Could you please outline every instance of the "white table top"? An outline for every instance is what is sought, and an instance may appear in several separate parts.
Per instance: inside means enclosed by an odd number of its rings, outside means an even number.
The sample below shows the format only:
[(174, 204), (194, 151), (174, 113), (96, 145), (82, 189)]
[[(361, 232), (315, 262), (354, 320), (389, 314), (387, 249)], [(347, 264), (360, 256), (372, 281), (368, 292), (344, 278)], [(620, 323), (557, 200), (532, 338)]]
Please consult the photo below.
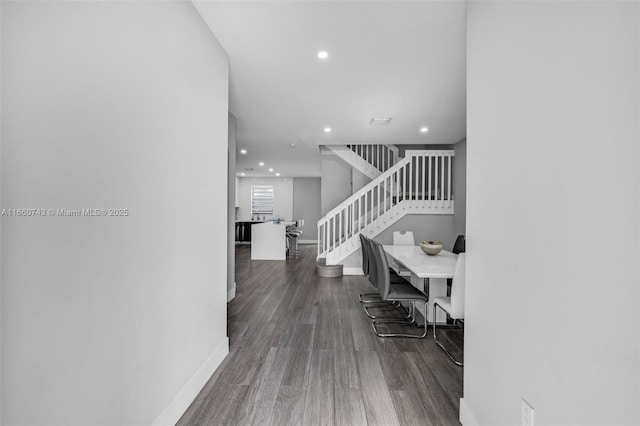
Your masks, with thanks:
[(279, 223), (277, 223), (272, 220), (268, 221), (253, 224), (252, 226), (270, 226), (274, 225), (285, 226), (291, 226), (296, 224), (296, 222), (294, 221), (285, 221), (283, 220)]
[(383, 245), (384, 249), (387, 254), (395, 259), (419, 278), (452, 278), (453, 276), (457, 259), (457, 255), (443, 249), (438, 255), (432, 256), (425, 254), (419, 246)]

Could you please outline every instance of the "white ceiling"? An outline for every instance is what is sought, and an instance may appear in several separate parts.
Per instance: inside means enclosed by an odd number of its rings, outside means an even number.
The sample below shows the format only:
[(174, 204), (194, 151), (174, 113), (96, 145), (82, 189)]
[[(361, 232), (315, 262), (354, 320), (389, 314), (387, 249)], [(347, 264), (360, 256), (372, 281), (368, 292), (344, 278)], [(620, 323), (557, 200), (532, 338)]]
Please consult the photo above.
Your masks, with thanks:
[[(462, 0), (443, 1), (199, 1), (194, 3), (230, 57), (230, 110), (237, 120), (237, 147), (249, 150), (247, 155), (238, 154), (237, 173), (254, 168), (247, 176), (270, 176), (266, 169), (272, 167), (283, 176), (320, 176), (320, 157), (318, 145), (355, 143), (420, 144), (452, 144), (466, 136), (466, 4)], [(388, 126), (373, 126), (368, 123), (372, 117), (393, 117)], [(327, 50), (329, 59), (317, 59), (318, 50)], [(430, 129), (425, 135), (418, 131), (423, 125)], [(332, 127), (332, 133), (326, 134), (322, 129)], [(265, 167), (258, 167), (258, 161), (265, 161)]]

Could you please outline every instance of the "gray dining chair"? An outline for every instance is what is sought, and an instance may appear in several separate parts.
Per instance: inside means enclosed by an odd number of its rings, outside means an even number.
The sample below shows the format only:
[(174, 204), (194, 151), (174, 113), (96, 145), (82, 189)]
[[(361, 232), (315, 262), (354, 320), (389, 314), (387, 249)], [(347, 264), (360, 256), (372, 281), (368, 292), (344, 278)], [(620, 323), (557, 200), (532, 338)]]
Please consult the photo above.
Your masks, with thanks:
[[(367, 246), (367, 242), (368, 238), (361, 233), (359, 234), (361, 245), (361, 249), (362, 267), (363, 273), (375, 287), (374, 281), (371, 277), (372, 272), (375, 273), (370, 267), (371, 263), (369, 259), (369, 250)], [(381, 302), (381, 299), (378, 292), (361, 293), (359, 296), (359, 302), (364, 304), (375, 303), (377, 304)]]
[[(411, 313), (406, 313), (404, 308), (399, 301), (383, 301), (378, 290), (377, 293), (377, 303), (368, 305), (364, 307), (365, 314), (371, 319), (393, 319), (411, 322)], [(363, 247), (367, 255), (369, 266), (369, 281), (377, 290), (379, 285), (380, 274), (378, 268), (377, 258), (374, 252), (374, 240), (364, 237), (363, 242)], [(392, 284), (409, 284), (403, 277), (397, 275), (391, 268), (387, 268), (389, 275), (389, 279)], [(378, 314), (378, 312), (372, 314), (371, 309), (383, 308), (384, 307), (393, 307), (397, 309), (393, 312), (391, 316)]]
[[(403, 319), (373, 319), (372, 324), (373, 330), (378, 337), (392, 337), (425, 338), (427, 331), (427, 326), (426, 317), (428, 297), (420, 291), (407, 282), (403, 283), (392, 283), (387, 260), (382, 244), (376, 241), (371, 240), (372, 248), (378, 275), (377, 283), (379, 292), (382, 300), (392, 302), (407, 302), (411, 303), (410, 321)], [(383, 333), (378, 330), (378, 325), (395, 323), (408, 325), (417, 324), (415, 320), (415, 302), (422, 302), (425, 314), (424, 325), (424, 332), (420, 335), (405, 333)]]

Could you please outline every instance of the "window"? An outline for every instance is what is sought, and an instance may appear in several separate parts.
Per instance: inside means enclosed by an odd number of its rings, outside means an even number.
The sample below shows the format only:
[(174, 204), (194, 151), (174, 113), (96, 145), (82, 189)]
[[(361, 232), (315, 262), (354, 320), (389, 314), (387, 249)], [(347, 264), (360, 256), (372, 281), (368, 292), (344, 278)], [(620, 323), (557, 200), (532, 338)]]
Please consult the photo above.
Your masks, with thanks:
[(273, 215), (273, 186), (252, 186), (251, 193), (251, 210), (252, 214)]

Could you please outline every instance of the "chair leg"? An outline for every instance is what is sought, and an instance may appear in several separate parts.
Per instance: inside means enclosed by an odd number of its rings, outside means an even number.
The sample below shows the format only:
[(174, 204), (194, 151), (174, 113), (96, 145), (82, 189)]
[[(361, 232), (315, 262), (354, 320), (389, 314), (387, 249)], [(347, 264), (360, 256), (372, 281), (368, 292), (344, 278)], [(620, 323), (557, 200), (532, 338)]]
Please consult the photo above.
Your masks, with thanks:
[(385, 304), (380, 304), (376, 306), (365, 306), (364, 311), (368, 318), (373, 319), (384, 319), (401, 321), (410, 324), (414, 322), (413, 316), (411, 312), (407, 313), (406, 317), (392, 317), (376, 315), (370, 313), (368, 309), (372, 308), (393, 307), (397, 308), (399, 306), (395, 302), (391, 304), (387, 303)]
[[(378, 292), (374, 292), (376, 293), (361, 293), (359, 296), (359, 302), (362, 303), (378, 303), (382, 302), (382, 300)], [(364, 298), (368, 296), (369, 296), (373, 298), (373, 300)]]
[(441, 306), (434, 302), (433, 317), (433, 333), (434, 341), (447, 355), (456, 365), (463, 367), (463, 362), (457, 360), (441, 342), (437, 340), (436, 329), (436, 308), (439, 308), (445, 312), (446, 312)]
[[(418, 335), (402, 333), (380, 333), (375, 325), (382, 324), (395, 323), (408, 325), (415, 322), (415, 318), (412, 318), (412, 322), (408, 323), (404, 321), (396, 320), (376, 320), (372, 321), (372, 327), (375, 334), (379, 337), (395, 337), (418, 338), (422, 338), (426, 337), (427, 332), (426, 315), (425, 318), (424, 331), (422, 335)], [(427, 301), (423, 301), (426, 313), (427, 305)]]
[[(401, 304), (396, 301), (391, 302), (382, 300), (378, 292), (374, 293), (361, 293), (359, 296), (359, 302), (363, 304), (373, 304), (377, 306), (387, 306), (389, 305), (394, 306), (398, 306)], [(365, 296), (372, 296), (372, 299), (364, 299)]]

